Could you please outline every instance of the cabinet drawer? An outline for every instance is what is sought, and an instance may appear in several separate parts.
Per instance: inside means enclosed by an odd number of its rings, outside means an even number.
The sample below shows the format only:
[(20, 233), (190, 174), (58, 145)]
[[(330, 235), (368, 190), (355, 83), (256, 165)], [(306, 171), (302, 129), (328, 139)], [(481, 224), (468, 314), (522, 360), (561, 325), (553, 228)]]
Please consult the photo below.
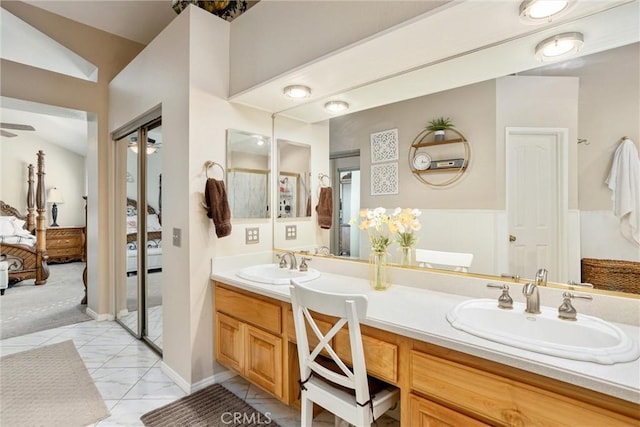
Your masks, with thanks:
[(82, 238), (79, 236), (71, 236), (73, 237), (52, 238), (54, 239), (48, 238), (47, 241), (47, 248), (65, 248), (74, 247), (80, 248), (82, 244)]
[[(381, 379), (394, 384), (398, 383), (397, 382), (398, 346), (394, 344), (363, 334), (362, 338), (365, 357), (365, 361), (368, 373)], [(343, 360), (351, 362), (351, 355), (348, 330), (342, 329), (336, 335), (334, 339), (335, 351)]]
[(73, 257), (75, 256), (80, 257), (82, 254), (81, 248), (47, 248), (47, 254), (51, 257)]
[[(633, 425), (636, 421), (605, 409), (591, 406), (583, 402), (552, 392), (489, 373), (438, 357), (412, 350), (410, 358), (410, 376), (411, 388), (416, 391), (436, 398), (440, 401), (461, 409), (495, 425), (508, 426), (518, 425), (557, 426), (595, 425), (612, 427)], [(543, 408), (553, 408), (552, 412)]]
[(216, 310), (240, 319), (244, 322), (252, 324), (266, 330), (279, 334), (282, 332), (281, 306), (254, 298), (220, 287), (216, 287), (215, 298)]
[(461, 426), (470, 427), (487, 427), (488, 425), (467, 416), (425, 399), (410, 395), (409, 400), (410, 424), (413, 427), (457, 427)]

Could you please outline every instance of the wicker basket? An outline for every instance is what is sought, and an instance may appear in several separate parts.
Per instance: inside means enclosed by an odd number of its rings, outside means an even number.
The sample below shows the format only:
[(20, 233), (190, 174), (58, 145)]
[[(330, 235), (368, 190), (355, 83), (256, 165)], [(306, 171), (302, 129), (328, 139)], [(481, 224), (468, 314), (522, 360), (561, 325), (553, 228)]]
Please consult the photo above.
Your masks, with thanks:
[(640, 293), (640, 262), (617, 260), (583, 258), (581, 262), (581, 282), (594, 284), (594, 288), (630, 293)]

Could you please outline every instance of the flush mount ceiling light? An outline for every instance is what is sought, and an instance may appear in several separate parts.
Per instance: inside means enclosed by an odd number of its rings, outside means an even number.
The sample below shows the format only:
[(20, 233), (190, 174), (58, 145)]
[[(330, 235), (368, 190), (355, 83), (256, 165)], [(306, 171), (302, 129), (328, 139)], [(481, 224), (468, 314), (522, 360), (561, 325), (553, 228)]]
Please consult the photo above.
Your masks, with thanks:
[(337, 100), (333, 100), (335, 101), (330, 101), (326, 103), (325, 103), (324, 107), (328, 112), (335, 113), (339, 113), (348, 110), (349, 106), (348, 102)]
[(569, 10), (569, 6), (576, 0), (525, 0), (520, 5), (520, 16), (524, 21), (532, 23), (540, 23), (548, 21), (565, 13)]
[(292, 85), (284, 88), (283, 92), (287, 96), (291, 98), (297, 99), (309, 97), (311, 93), (311, 89), (307, 86), (301, 85)]
[(583, 34), (578, 32), (571, 32), (567, 33), (559, 34), (548, 38), (537, 44), (535, 51), (536, 57), (542, 61), (559, 59), (568, 55), (576, 53), (583, 47)]

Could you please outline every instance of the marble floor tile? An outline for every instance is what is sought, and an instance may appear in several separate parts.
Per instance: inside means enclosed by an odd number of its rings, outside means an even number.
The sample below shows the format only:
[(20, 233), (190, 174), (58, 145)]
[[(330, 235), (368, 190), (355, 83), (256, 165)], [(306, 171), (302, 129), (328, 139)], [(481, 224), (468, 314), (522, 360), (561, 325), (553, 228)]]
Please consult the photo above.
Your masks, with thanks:
[[(142, 341), (137, 340), (115, 321), (89, 321), (18, 337), (0, 340), (0, 356), (72, 339), (88, 370), (111, 413), (109, 417), (93, 425), (95, 427), (129, 427), (142, 426), (140, 416), (154, 409), (172, 402), (186, 395), (160, 368), (161, 358)], [(301, 424), (299, 410), (287, 406), (239, 376), (235, 376), (222, 383), (225, 387), (244, 400), (258, 411), (266, 414), (282, 427), (297, 427)], [(334, 416), (326, 411), (314, 418), (313, 427), (334, 426)], [(386, 416), (376, 422), (379, 427), (399, 427), (399, 421)]]

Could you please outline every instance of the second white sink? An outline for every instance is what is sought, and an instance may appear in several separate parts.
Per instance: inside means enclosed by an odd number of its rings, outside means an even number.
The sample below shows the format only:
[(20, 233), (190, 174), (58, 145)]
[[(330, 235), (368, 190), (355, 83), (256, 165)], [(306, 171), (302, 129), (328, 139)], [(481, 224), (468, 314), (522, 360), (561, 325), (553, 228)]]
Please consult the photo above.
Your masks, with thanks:
[(486, 299), (477, 299), (463, 302), (459, 304), (447, 314), (447, 319), (453, 327), (488, 340), (544, 354), (575, 360), (589, 361), (604, 364), (609, 364), (632, 361), (639, 357), (640, 353), (637, 344), (619, 328), (599, 318), (578, 314), (577, 321), (560, 320), (557, 316), (557, 309), (549, 307), (541, 307), (541, 314), (533, 314), (525, 313), (525, 303), (514, 303), (513, 310), (498, 309), (496, 300)]
[(242, 269), (236, 273), (238, 277), (256, 282), (275, 285), (288, 285), (292, 278), (296, 279), (300, 282), (306, 282), (320, 277), (320, 271), (310, 268), (305, 272), (297, 270), (291, 270), (288, 268), (280, 268), (278, 264), (260, 264), (247, 267)]

